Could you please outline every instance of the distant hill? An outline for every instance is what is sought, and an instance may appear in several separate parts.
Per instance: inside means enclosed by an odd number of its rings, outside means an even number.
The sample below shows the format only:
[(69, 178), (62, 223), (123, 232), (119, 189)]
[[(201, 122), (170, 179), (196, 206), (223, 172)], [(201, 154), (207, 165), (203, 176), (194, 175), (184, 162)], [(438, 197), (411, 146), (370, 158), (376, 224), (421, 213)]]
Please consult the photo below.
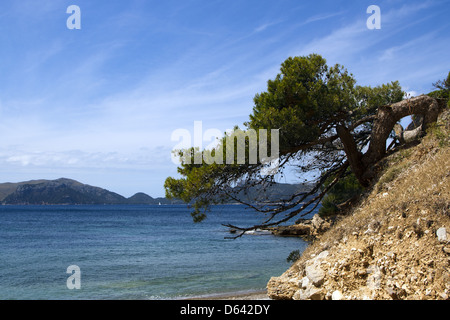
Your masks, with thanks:
[[(41, 180), (28, 182), (18, 183), (14, 191), (3, 198), (2, 204), (116, 204), (125, 203), (127, 199), (120, 195), (101, 188), (91, 186), (69, 179), (62, 178), (55, 180)], [(8, 186), (12, 188), (13, 184)]]
[(48, 181), (46, 180), (33, 180), (29, 181), (16, 183), (1, 183), (0, 186), (0, 202), (1, 202), (9, 195), (15, 191), (20, 186), (26, 184), (30, 184), (30, 185), (42, 183)]
[(27, 205), (56, 204), (72, 205), (75, 204), (157, 204), (161, 203), (168, 204), (173, 202), (163, 198), (159, 198), (155, 199), (144, 193), (138, 193), (129, 198), (123, 196), (99, 187), (91, 186), (74, 180), (63, 178), (55, 180), (35, 180), (17, 183), (6, 183), (0, 184), (0, 202), (3, 204), (16, 205), (20, 204)]
[(136, 193), (136, 194), (127, 199), (126, 203), (129, 204), (171, 204), (184, 203), (180, 200), (170, 200), (166, 198), (162, 198), (160, 197), (156, 198), (152, 198), (152, 197), (144, 193), (140, 192), (141, 193)]
[(254, 201), (261, 202), (276, 202), (280, 201), (287, 200), (294, 194), (305, 192), (311, 190), (313, 185), (309, 183), (299, 184), (275, 183), (269, 186), (263, 186), (258, 184), (253, 187), (239, 193), (237, 197), (241, 200), (250, 202)]
[[(7, 205), (41, 205), (45, 204), (60, 205), (91, 204), (182, 204), (182, 200), (170, 200), (166, 198), (154, 198), (144, 193), (140, 192), (128, 198), (118, 194), (99, 187), (91, 186), (71, 179), (63, 178), (55, 180), (35, 180), (16, 183), (4, 183), (0, 184), (0, 203)], [(308, 189), (308, 185), (301, 185), (276, 183), (269, 190), (265, 190), (260, 186), (256, 186), (244, 192), (240, 193), (239, 198), (243, 200), (263, 202), (266, 201), (277, 201), (283, 199), (288, 195)]]
[(137, 193), (129, 198), (128, 199), (128, 203), (133, 204), (153, 204), (155, 201), (155, 199), (148, 195), (140, 192), (141, 193)]

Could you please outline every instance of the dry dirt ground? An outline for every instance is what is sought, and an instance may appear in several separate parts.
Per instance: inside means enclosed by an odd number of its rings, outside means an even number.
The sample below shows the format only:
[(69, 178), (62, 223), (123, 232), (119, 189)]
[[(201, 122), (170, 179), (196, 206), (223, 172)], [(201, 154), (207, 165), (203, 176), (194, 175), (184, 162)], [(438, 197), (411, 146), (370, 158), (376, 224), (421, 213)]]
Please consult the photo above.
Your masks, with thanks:
[(271, 279), (267, 287), (269, 296), (273, 299), (406, 299), (449, 299), (450, 295), (450, 111), (446, 110), (441, 116), (437, 124), (418, 145), (401, 150), (388, 157), (381, 166), (381, 171), (379, 180), (348, 215), (338, 220), (331, 228), (312, 243), (293, 266), (282, 275)]

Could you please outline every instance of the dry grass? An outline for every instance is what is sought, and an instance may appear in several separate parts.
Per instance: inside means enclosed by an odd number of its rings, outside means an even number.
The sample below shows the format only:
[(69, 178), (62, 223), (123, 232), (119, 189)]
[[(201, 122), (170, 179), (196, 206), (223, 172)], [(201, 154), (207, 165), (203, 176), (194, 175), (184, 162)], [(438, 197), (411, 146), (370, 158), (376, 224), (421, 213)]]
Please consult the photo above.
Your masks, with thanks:
[[(440, 137), (430, 134), (423, 139), (422, 143), (405, 151), (401, 151), (387, 159), (384, 172), (369, 194), (354, 210), (352, 214), (336, 224), (332, 231), (322, 237), (320, 242), (332, 243), (341, 240), (343, 235), (364, 231), (371, 225), (388, 226), (395, 224), (395, 216), (400, 215), (404, 217), (414, 218), (424, 216), (437, 222), (444, 224), (448, 223), (450, 200), (450, 148), (442, 146), (442, 136)], [(450, 130), (445, 130), (447, 141), (450, 136)]]
[[(340, 275), (328, 278), (328, 290), (340, 290), (358, 299), (358, 288), (365, 287), (367, 281), (358, 270), (365, 269), (369, 266), (380, 266), (381, 260), (391, 253), (395, 254), (395, 261), (383, 276), (383, 286), (397, 288), (391, 283), (402, 284), (402, 298), (411, 299), (439, 299), (450, 294), (450, 259), (448, 255), (448, 244), (439, 243), (436, 236), (436, 230), (444, 226), (450, 232), (450, 111), (447, 110), (438, 123), (423, 140), (420, 144), (392, 155), (384, 163), (384, 168), (378, 181), (350, 214), (339, 221), (328, 231), (307, 248), (300, 259), (286, 272), (291, 276), (300, 277), (307, 261), (324, 250), (330, 250), (329, 266), (337, 266)], [(339, 269), (340, 263), (349, 257), (356, 249), (361, 254), (344, 268)], [(379, 290), (371, 293), (371, 298), (380, 299), (393, 298), (386, 291)], [(335, 268), (330, 267), (329, 273), (336, 272)], [(419, 275), (411, 277), (418, 269)]]

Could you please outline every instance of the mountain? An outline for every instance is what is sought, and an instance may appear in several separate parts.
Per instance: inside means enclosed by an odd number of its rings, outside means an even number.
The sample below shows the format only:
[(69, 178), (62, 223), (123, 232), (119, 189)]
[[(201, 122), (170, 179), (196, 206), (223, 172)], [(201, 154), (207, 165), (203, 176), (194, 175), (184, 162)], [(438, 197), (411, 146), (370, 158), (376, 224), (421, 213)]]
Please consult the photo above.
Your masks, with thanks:
[(139, 192), (127, 199), (127, 204), (182, 204), (183, 202), (179, 200), (170, 200), (166, 198), (157, 197), (159, 198), (154, 198), (144, 193), (140, 192)]
[(154, 198), (144, 193), (138, 193), (129, 198), (124, 197), (121, 195), (99, 187), (92, 186), (73, 180), (65, 178), (61, 178), (56, 180), (35, 180), (16, 183), (4, 183), (0, 184), (0, 203), (7, 205), (40, 205), (44, 204), (59, 205), (90, 204), (164, 204), (178, 203), (164, 198)]
[(141, 193), (137, 193), (129, 198), (128, 199), (128, 203), (131, 204), (157, 204), (156, 200), (150, 196), (144, 193), (139, 192)]
[(261, 202), (277, 202), (289, 199), (291, 195), (296, 194), (303, 192), (306, 192), (312, 189), (313, 184), (309, 183), (294, 184), (282, 183), (275, 183), (269, 186), (263, 186), (258, 184), (244, 191), (238, 192), (240, 193), (236, 197), (245, 202), (250, 202), (254, 201)]
[(48, 181), (46, 180), (33, 180), (29, 181), (16, 183), (4, 183), (0, 184), (0, 202), (1, 202), (9, 195), (15, 191), (20, 186), (26, 184), (30, 184), (30, 185), (42, 183)]
[[(90, 186), (71, 179), (62, 178), (55, 180), (40, 180), (28, 182), (24, 182), (16, 184), (15, 189), (12, 193), (6, 195), (2, 201), (3, 204), (122, 204), (127, 202), (127, 198), (113, 192), (97, 187)], [(9, 190), (13, 190), (14, 184), (7, 186), (0, 185), (0, 189)]]
[[(71, 179), (63, 178), (55, 180), (35, 180), (16, 183), (4, 183), (0, 184), (0, 203), (7, 205), (33, 205), (50, 204), (54, 205), (97, 204), (183, 204), (182, 200), (170, 200), (166, 198), (154, 198), (144, 193), (140, 192), (128, 198), (116, 193), (98, 187), (87, 185)], [(297, 184), (299, 185), (276, 183), (267, 190), (258, 185), (240, 193), (239, 198), (243, 200), (263, 202), (266, 201), (278, 201), (295, 192), (308, 189), (309, 185)]]

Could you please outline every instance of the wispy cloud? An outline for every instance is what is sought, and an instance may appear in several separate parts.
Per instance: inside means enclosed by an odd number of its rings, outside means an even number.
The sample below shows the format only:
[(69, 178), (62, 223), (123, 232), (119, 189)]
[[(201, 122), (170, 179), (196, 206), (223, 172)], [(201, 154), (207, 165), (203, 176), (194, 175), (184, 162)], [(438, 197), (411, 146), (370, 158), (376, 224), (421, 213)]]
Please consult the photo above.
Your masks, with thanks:
[[(340, 63), (347, 67), (349, 71), (355, 74), (357, 80), (364, 84), (375, 85), (395, 80), (400, 80), (407, 86), (414, 87), (425, 78), (430, 79), (437, 72), (447, 58), (444, 52), (449, 46), (442, 44), (445, 38), (450, 39), (440, 31), (436, 30), (429, 31), (423, 28), (414, 34), (408, 31), (416, 26), (432, 20), (435, 13), (422, 13), (424, 9), (433, 7), (436, 3), (429, 1), (424, 3), (416, 3), (382, 11), (382, 29), (373, 31), (366, 28), (364, 16), (345, 25), (320, 38), (315, 39), (299, 48), (296, 54), (305, 55), (311, 53), (321, 53), (331, 64)], [(415, 89), (422, 91), (423, 87)]]
[[(67, 172), (94, 184), (127, 185), (128, 191), (135, 180), (143, 185), (153, 178), (152, 190), (161, 190), (164, 178), (176, 171), (170, 159), (172, 131), (179, 128), (191, 129), (195, 120), (203, 121), (205, 129), (214, 128), (224, 131), (247, 120), (252, 110), (254, 94), (266, 90), (267, 82), (279, 72), (280, 63), (288, 57), (316, 53), (323, 55), (329, 64), (340, 63), (347, 67), (361, 84), (375, 85), (399, 79), (405, 90), (412, 92), (424, 92), (428, 84), (444, 76), (439, 75), (445, 65), (448, 69), (449, 23), (443, 20), (445, 3), (434, 1), (401, 3), (397, 1), (381, 1), (382, 30), (368, 30), (366, 26), (367, 13), (356, 0), (343, 10), (339, 2), (325, 0), (299, 5), (297, 1), (286, 1), (282, 8), (276, 3), (262, 0), (257, 7), (247, 2), (224, 3), (220, 2), (170, 2), (150, 3), (143, 1), (121, 2), (110, 4), (80, 0), (83, 20), (82, 30), (71, 32), (65, 28), (65, 6), (57, 1), (6, 1), (2, 3), (0, 27), (10, 32), (0, 34), (2, 45), (0, 52), (0, 136), (4, 137), (0, 146), (0, 170), (3, 177), (19, 177), (65, 176)], [(103, 182), (95, 182), (93, 177), (101, 178)]]
[(256, 33), (262, 32), (269, 28), (278, 24), (282, 23), (281, 19), (280, 21), (276, 21), (267, 23), (265, 23), (255, 28), (254, 31)]
[(346, 12), (344, 11), (338, 11), (340, 12), (324, 13), (313, 16), (307, 19), (304, 23), (304, 25), (315, 22), (326, 20), (334, 17), (343, 15)]
[(98, 169), (155, 169), (163, 167), (169, 167), (170, 156), (164, 154), (170, 154), (170, 148), (160, 146), (158, 147), (137, 149), (131, 153), (107, 152), (89, 152), (71, 149), (62, 151), (38, 151), (30, 152), (30, 151), (12, 148), (8, 149), (0, 149), (0, 165), (5, 166), (12, 165), (22, 167), (42, 167), (51, 168), (53, 167), (79, 169), (85, 168)]

